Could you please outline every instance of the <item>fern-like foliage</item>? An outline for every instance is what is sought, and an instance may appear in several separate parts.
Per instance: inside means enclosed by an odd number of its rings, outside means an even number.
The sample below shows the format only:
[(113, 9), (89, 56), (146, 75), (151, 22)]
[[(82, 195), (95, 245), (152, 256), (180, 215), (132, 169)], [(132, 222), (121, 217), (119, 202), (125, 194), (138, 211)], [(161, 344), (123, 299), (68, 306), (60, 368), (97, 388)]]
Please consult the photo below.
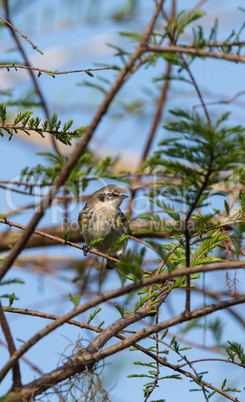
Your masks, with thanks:
[(24, 131), (29, 136), (31, 131), (34, 131), (44, 138), (44, 134), (48, 133), (52, 135), (61, 142), (66, 145), (71, 145), (71, 140), (76, 138), (80, 138), (84, 133), (86, 128), (85, 126), (76, 128), (72, 131), (69, 131), (73, 123), (73, 120), (71, 120), (66, 123), (61, 128), (61, 120), (59, 120), (57, 115), (55, 112), (50, 119), (46, 119), (42, 124), (40, 117), (31, 117), (33, 113), (32, 111), (27, 111), (19, 113), (11, 124), (5, 124), (7, 117), (6, 105), (0, 103), (0, 119), (1, 123), (0, 128), (0, 136), (4, 136), (4, 131), (9, 134), (9, 140), (11, 140), (14, 134), (18, 134), (18, 130)]

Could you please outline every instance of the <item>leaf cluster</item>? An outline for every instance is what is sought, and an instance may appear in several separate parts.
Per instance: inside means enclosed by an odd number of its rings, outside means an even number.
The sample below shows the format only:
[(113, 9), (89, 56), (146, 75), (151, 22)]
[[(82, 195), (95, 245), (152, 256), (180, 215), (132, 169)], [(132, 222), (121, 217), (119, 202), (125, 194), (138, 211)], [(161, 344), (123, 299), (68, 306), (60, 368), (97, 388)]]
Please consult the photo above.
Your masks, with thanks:
[(74, 131), (70, 132), (69, 130), (73, 123), (73, 119), (64, 124), (62, 129), (61, 126), (61, 120), (59, 120), (57, 115), (55, 112), (50, 119), (46, 119), (42, 124), (40, 117), (30, 117), (34, 113), (31, 111), (27, 111), (18, 113), (12, 124), (5, 126), (5, 124), (7, 117), (6, 107), (4, 104), (0, 104), (0, 117), (2, 126), (0, 132), (0, 137), (4, 135), (2, 130), (6, 131), (9, 135), (9, 140), (11, 140), (14, 134), (18, 134), (18, 130), (23, 130), (27, 135), (31, 135), (29, 131), (34, 131), (44, 138), (44, 133), (46, 132), (53, 135), (59, 141), (66, 145), (71, 145), (71, 140), (74, 138), (80, 138), (84, 133), (86, 128), (85, 126), (76, 128)]
[[(201, 207), (207, 206), (211, 196), (221, 194), (213, 191), (210, 194), (211, 186), (220, 182), (221, 173), (234, 169), (242, 161), (241, 146), (241, 140), (244, 128), (240, 126), (229, 126), (224, 124), (229, 114), (224, 114), (217, 120), (210, 125), (206, 121), (203, 117), (196, 112), (191, 112), (181, 109), (170, 110), (170, 112), (176, 119), (168, 122), (164, 127), (170, 134), (168, 137), (159, 143), (159, 148), (149, 160), (144, 165), (142, 170), (148, 169), (152, 172), (170, 175), (176, 178), (177, 183), (173, 185), (166, 180), (162, 182), (162, 188), (149, 195), (152, 201), (165, 210), (175, 221), (179, 221), (179, 215), (174, 211), (176, 204), (180, 206), (183, 211), (194, 210)], [(169, 207), (166, 203), (166, 199), (172, 201), (173, 204)]]
[[(88, 149), (80, 158), (79, 158), (69, 176), (66, 183), (63, 187), (67, 193), (72, 193), (77, 196), (81, 188), (83, 190), (87, 187), (91, 177), (96, 178), (108, 178), (119, 181), (130, 182), (127, 178), (121, 177), (120, 174), (110, 172), (108, 169), (114, 165), (117, 160), (107, 156), (104, 160), (98, 162), (92, 153)], [(46, 165), (39, 164), (33, 167), (26, 167), (21, 171), (20, 180), (21, 181), (26, 183), (33, 182), (42, 186), (52, 185), (59, 174), (69, 159), (69, 155), (61, 155), (50, 152), (39, 152), (38, 155), (46, 157), (46, 160), (51, 164), (44, 164)], [(26, 186), (26, 187), (31, 193), (34, 188)]]

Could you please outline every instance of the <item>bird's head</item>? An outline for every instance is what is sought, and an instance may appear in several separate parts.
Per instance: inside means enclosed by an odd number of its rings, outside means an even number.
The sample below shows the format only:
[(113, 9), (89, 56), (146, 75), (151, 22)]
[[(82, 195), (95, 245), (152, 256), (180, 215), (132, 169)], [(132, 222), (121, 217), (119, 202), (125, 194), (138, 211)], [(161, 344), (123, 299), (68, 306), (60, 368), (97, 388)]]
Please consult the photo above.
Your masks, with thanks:
[(119, 208), (121, 204), (124, 199), (128, 198), (128, 196), (124, 195), (123, 191), (118, 187), (114, 185), (107, 185), (94, 193), (91, 197), (89, 201), (89, 203), (93, 202), (94, 204), (95, 202), (98, 207), (102, 206), (100, 207), (106, 206), (114, 208)]

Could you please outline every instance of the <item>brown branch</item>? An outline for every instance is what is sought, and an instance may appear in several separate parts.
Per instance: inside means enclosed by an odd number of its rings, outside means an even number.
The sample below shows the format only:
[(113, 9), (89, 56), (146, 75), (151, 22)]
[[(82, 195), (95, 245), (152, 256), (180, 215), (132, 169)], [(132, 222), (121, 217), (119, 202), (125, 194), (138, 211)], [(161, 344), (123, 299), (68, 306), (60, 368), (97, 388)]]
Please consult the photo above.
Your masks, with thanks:
[[(33, 316), (46, 319), (55, 320), (59, 318), (59, 316), (47, 313), (43, 313), (35, 310), (21, 309), (22, 308), (9, 309), (9, 307), (3, 307), (3, 310), (7, 312), (8, 313), (15, 313), (17, 314)], [(71, 320), (69, 320), (65, 323), (76, 326), (82, 329), (86, 329), (91, 330), (95, 332), (101, 333), (102, 329), (91, 325), (89, 324), (82, 323), (79, 321)], [(137, 344), (133, 344), (134, 347), (146, 354), (154, 359), (156, 359), (155, 355), (147, 350), (141, 346)], [(114, 335), (119, 339), (120, 339), (122, 340), (126, 338), (119, 334)], [(135, 332), (125, 330), (124, 332), (130, 333), (134, 333)], [(158, 372), (159, 370), (159, 360), (157, 360), (158, 366)], [(39, 371), (38, 370), (39, 374), (43, 375), (43, 373)], [(36, 366), (32, 367), (36, 370), (37, 370)], [(21, 359), (25, 359), (22, 355)], [(224, 361), (224, 358), (219, 360)], [(31, 363), (26, 362), (30, 365)], [(155, 335), (158, 337), (158, 334)], [(157, 353), (157, 357), (158, 359), (158, 355)], [(153, 337), (148, 337), (151, 338)]]
[(55, 134), (64, 135), (73, 135), (73, 132), (65, 132), (57, 130), (47, 130), (49, 129), (44, 130), (43, 128), (29, 128), (28, 126), (24, 126), (20, 124), (15, 125), (13, 124), (3, 124), (5, 125), (0, 125), (0, 129), (2, 129), (7, 130), (5, 129), (14, 130), (31, 131), (38, 132), (47, 133), (55, 135)]
[[(185, 221), (185, 227), (186, 249), (186, 266), (190, 266), (190, 235), (188, 225), (191, 215), (196, 208), (201, 197), (204, 191), (208, 184), (210, 176), (212, 172), (213, 166), (213, 161), (214, 157), (212, 153), (211, 152), (209, 163), (207, 167), (207, 170), (205, 174), (204, 179), (197, 194), (194, 201), (189, 210), (186, 216)], [(190, 279), (190, 275), (187, 275), (186, 288), (186, 304), (185, 313), (188, 315), (190, 311), (190, 293), (191, 295), (190, 287), (191, 283)]]
[(218, 53), (211, 51), (205, 51), (200, 49), (196, 49), (178, 45), (174, 46), (162, 46), (152, 45), (150, 46), (146, 46), (145, 48), (145, 52), (166, 53), (179, 53), (188, 54), (199, 57), (203, 58), (207, 57), (209, 58), (213, 58), (235, 62), (240, 62), (245, 63), (245, 56), (237, 55), (238, 54), (222, 53)]
[(206, 105), (206, 103), (204, 102), (202, 94), (192, 73), (187, 62), (182, 54), (181, 53), (181, 58), (190, 77), (196, 91), (201, 102), (201, 104), (203, 108), (207, 121), (207, 123), (209, 127), (211, 126), (211, 122), (210, 118)]
[[(145, 286), (155, 283), (162, 283), (168, 279), (190, 274), (204, 272), (209, 272), (226, 269), (245, 268), (245, 261), (231, 261), (227, 263), (217, 263), (202, 265), (194, 267), (182, 268), (177, 271), (163, 273), (149, 277), (139, 282), (134, 283), (109, 292), (105, 294), (98, 296), (84, 304), (75, 308), (46, 327), (36, 334), (17, 350), (2, 369), (0, 375), (0, 381), (1, 381), (19, 358), (28, 350), (41, 339), (73, 317), (107, 300), (121, 296)], [(214, 311), (227, 308), (231, 306), (245, 302), (245, 296), (238, 296), (231, 300), (221, 302), (216, 305), (208, 306), (202, 309), (191, 312), (189, 316), (181, 315), (171, 320), (166, 321), (171, 326), (181, 322), (184, 322), (192, 318), (197, 318), (209, 314)], [(138, 332), (144, 336), (147, 331), (147, 336), (158, 330), (163, 329), (167, 327), (165, 326), (162, 328), (160, 324), (150, 327), (151, 328), (156, 328), (156, 330), (149, 333), (147, 328)], [(96, 347), (97, 338), (92, 341)], [(133, 340), (133, 343), (138, 341), (138, 338)]]
[[(42, 228), (42, 231), (34, 231), (32, 235), (29, 239), (24, 248), (46, 247), (49, 246), (53, 246), (59, 244), (64, 244), (64, 242), (61, 238), (65, 231), (63, 226), (52, 226), (50, 227)], [(131, 222), (128, 233), (130, 234), (136, 230), (146, 230), (146, 233), (142, 233), (134, 236), (133, 237), (141, 238), (147, 236), (149, 238), (171, 239), (171, 233), (165, 232), (161, 232), (161, 228), (156, 226), (156, 232), (151, 232), (154, 227), (150, 226), (149, 221), (141, 221), (139, 222)], [(15, 245), (21, 237), (21, 233), (18, 231), (12, 231), (8, 230), (0, 233), (0, 252), (5, 251), (9, 251), (9, 245)], [(74, 228), (74, 221), (69, 228), (69, 241), (75, 243), (85, 242), (84, 241), (81, 231), (76, 222)], [(0, 218), (0, 223), (8, 225), (7, 221), (11, 224), (9, 225), (24, 230), (28, 227), (7, 220)]]
[[(44, 313), (36, 310), (25, 309), (19, 308), (10, 309), (9, 307), (2, 307), (5, 312), (7, 313), (11, 313), (25, 315), (37, 317), (52, 320), (56, 320), (60, 318), (60, 316), (48, 313)], [(68, 324), (73, 325), (78, 327), (82, 329), (87, 329), (96, 332), (100, 333), (103, 329), (96, 327), (89, 324), (83, 323), (82, 322), (70, 319), (65, 322)]]
[(20, 35), (32, 46), (34, 50), (37, 49), (37, 46), (32, 43), (31, 40), (30, 40), (15, 27), (8, 21), (4, 18), (1, 16), (0, 15), (0, 19), (2, 19), (7, 25), (11, 27), (11, 29), (15, 31)]
[[(188, 318), (183, 315), (178, 316), (161, 323), (150, 326), (150, 327), (141, 329), (137, 333), (106, 349), (92, 353), (85, 350), (81, 351), (81, 355), (74, 360), (45, 375), (41, 378), (30, 383), (25, 386), (18, 395), (18, 397), (29, 399), (28, 397), (40, 394), (50, 387), (76, 374), (84, 371), (86, 367), (96, 362), (130, 346), (139, 340), (143, 339), (152, 334), (180, 323), (188, 321), (190, 319), (201, 317), (211, 313), (225, 308), (234, 305), (245, 302), (245, 297), (239, 297), (231, 300), (221, 302), (216, 305), (207, 306), (207, 307), (193, 311)], [(12, 393), (8, 395), (11, 401), (18, 401), (16, 394)], [(221, 391), (224, 396), (235, 402), (237, 399)], [(216, 390), (219, 392), (217, 388), (211, 385), (212, 389)], [(188, 373), (187, 376), (193, 378), (192, 374)]]
[[(155, 359), (157, 364), (156, 365), (156, 370), (155, 379), (151, 389), (149, 389), (145, 399), (144, 398), (144, 402), (148, 402), (147, 401), (153, 392), (154, 390), (158, 385), (160, 372), (159, 360), (159, 335), (160, 334), (156, 333), (155, 338), (156, 348), (155, 346), (156, 352), (156, 359)], [(156, 318), (156, 323), (158, 323), (158, 317), (159, 319), (158, 312), (157, 311)]]
[[(87, 248), (86, 246), (81, 246), (68, 240), (67, 241), (62, 238), (60, 238), (38, 230), (33, 230), (33, 234), (49, 239), (59, 244), (68, 245), (79, 249), (82, 251), (86, 251), (104, 258), (106, 258), (116, 262), (119, 260), (113, 257), (97, 251), (88, 249)], [(26, 231), (27, 227), (23, 225), (22, 225), (0, 218), (0, 223), (4, 223), (10, 226), (10, 227), (13, 226)]]
[[(4, 313), (2, 305), (0, 300), (0, 322), (2, 329), (4, 335), (7, 343), (10, 356), (11, 357), (16, 352), (16, 348), (14, 343), (10, 329)], [(14, 391), (21, 387), (21, 379), (20, 372), (19, 361), (16, 361), (14, 365), (12, 366), (13, 376), (13, 382), (12, 391)]]
[[(140, 160), (137, 170), (140, 169), (143, 164), (146, 160), (151, 146), (155, 136), (158, 127), (160, 123), (163, 111), (164, 105), (166, 104), (168, 88), (169, 88), (170, 82), (169, 80), (165, 80), (162, 86), (161, 92), (159, 97), (155, 114), (146, 145)], [(136, 195), (136, 190), (132, 191), (130, 200), (128, 206), (127, 212), (131, 217), (135, 197)], [(133, 182), (133, 186), (139, 185), (141, 176), (136, 174)], [(166, 75), (170, 76), (171, 72), (172, 66), (170, 63), (167, 63)]]
[(18, 255), (22, 250), (45, 212), (48, 209), (61, 186), (65, 183), (77, 161), (83, 154), (94, 132), (101, 120), (103, 116), (107, 111), (113, 99), (125, 82), (132, 74), (131, 70), (132, 70), (137, 60), (143, 52), (154, 25), (157, 18), (163, 2), (163, 0), (160, 1), (154, 12), (153, 16), (146, 29), (137, 48), (131, 56), (125, 66), (120, 72), (110, 89), (105, 96), (96, 113), (91, 123), (88, 127), (83, 137), (74, 150), (66, 164), (59, 175), (56, 179), (53, 186), (48, 194), (40, 203), (37, 211), (28, 226), (7, 257), (2, 264), (0, 271), (0, 279), (2, 278), (11, 266)]
[(109, 67), (95, 68), (81, 69), (75, 70), (59, 71), (55, 70), (55, 71), (35, 67), (28, 65), (21, 65), (13, 63), (12, 65), (8, 64), (4, 64), (0, 65), (0, 68), (5, 68), (9, 71), (11, 69), (15, 69), (16, 71), (19, 69), (23, 69), (31, 71), (36, 71), (40, 73), (44, 73), (51, 76), (62, 75), (77, 73), (85, 72), (85, 73), (98, 71), (111, 70), (115, 70), (115, 67), (113, 67), (107, 66)]
[(179, 367), (183, 367), (189, 364), (190, 363), (192, 364), (195, 363), (210, 361), (216, 362), (223, 362), (233, 364), (238, 366), (244, 368), (244, 367), (245, 366), (240, 363), (226, 359), (216, 358), (204, 358), (202, 359), (194, 360), (190, 362), (183, 363), (184, 364), (179, 365)]
[[(214, 42), (205, 42), (205, 44), (204, 46), (209, 48), (216, 47), (220, 47), (222, 48), (227, 46), (228, 47), (238, 46), (239, 47), (245, 46), (245, 41), (232, 41), (234, 42), (229, 41), (221, 42), (216, 41)], [(180, 46), (188, 48), (193, 48), (193, 45), (183, 44), (179, 44)]]
[[(210, 105), (225, 104), (229, 104), (233, 102), (240, 96), (245, 94), (245, 91), (241, 91), (239, 92), (227, 100), (214, 101), (208, 102), (204, 102), (207, 104), (205, 105)], [(194, 105), (193, 108), (195, 109), (203, 105)]]
[[(41, 104), (45, 114), (46, 118), (49, 119), (49, 113), (47, 105), (40, 87), (34, 74), (32, 70), (29, 69), (29, 73), (34, 86), (36, 92), (40, 99)], [(23, 47), (20, 42), (19, 38), (16, 34), (15, 30), (10, 26), (9, 26), (12, 36), (22, 56), (27, 67), (30, 67), (30, 63), (26, 53)], [(8, 0), (3, 0), (3, 4), (8, 22), (13, 26), (11, 22)], [(54, 148), (57, 153), (59, 154), (59, 150), (55, 139), (52, 135), (51, 137), (51, 141)]]
[[(128, 230), (129, 237), (135, 240), (139, 241), (140, 238), (144, 238), (147, 236), (148, 238), (171, 239), (171, 233), (165, 230), (174, 223), (172, 220), (167, 220), (160, 224), (142, 220), (143, 221), (134, 221), (130, 222)], [(33, 234), (26, 244), (25, 248), (30, 248), (52, 246), (59, 244), (64, 244), (64, 242), (61, 238), (65, 230), (63, 226), (53, 226), (44, 228), (40, 231), (33, 232)], [(9, 245), (15, 246), (21, 235), (19, 231), (11, 231), (7, 230), (7, 231), (0, 233), (0, 252), (9, 250)], [(77, 222), (72, 222), (69, 227), (69, 238), (70, 242), (77, 243), (84, 242), (80, 227), (78, 226)], [(215, 226), (216, 229), (223, 228), (227, 230), (231, 230), (242, 221), (238, 219), (235, 222), (234, 220), (222, 222), (219, 225)], [(27, 227), (0, 217), (0, 223), (19, 228), (24, 231)], [(204, 234), (210, 230), (209, 228), (200, 233), (196, 233), (191, 237), (193, 238)], [(182, 243), (180, 242), (173, 247), (169, 253), (172, 254)], [(130, 235), (136, 231), (142, 231), (141, 233), (132, 235)], [(145, 245), (147, 243), (140, 241)], [(186, 240), (183, 238), (182, 242)]]
[[(22, 356), (21, 359), (23, 361), (29, 366), (40, 375), (44, 375), (44, 372), (40, 369), (28, 359), (26, 357)], [(4, 342), (0, 340), (0, 345), (1, 345), (7, 349), (8, 347), (7, 348), (7, 344), (4, 343)], [(3, 310), (6, 310), (4, 309), (8, 307), (3, 307)]]

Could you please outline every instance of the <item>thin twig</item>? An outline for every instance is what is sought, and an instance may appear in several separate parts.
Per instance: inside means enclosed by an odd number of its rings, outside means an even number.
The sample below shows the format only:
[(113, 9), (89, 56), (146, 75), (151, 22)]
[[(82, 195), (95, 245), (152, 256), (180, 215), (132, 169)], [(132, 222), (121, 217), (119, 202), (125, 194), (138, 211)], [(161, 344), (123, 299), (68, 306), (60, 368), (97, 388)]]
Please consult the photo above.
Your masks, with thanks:
[(71, 74), (84, 72), (85, 73), (108, 70), (115, 70), (115, 67), (109, 67), (111, 66), (99, 68), (92, 68), (84, 69), (72, 70), (62, 71), (42, 69), (42, 68), (35, 67), (28, 65), (21, 65), (13, 63), (12, 65), (8, 64), (4, 64), (0, 65), (0, 68), (4, 68), (8, 70), (9, 71), (10, 69), (14, 69), (17, 71), (19, 69), (23, 69), (31, 71), (36, 71), (40, 73), (44, 73), (51, 76)]
[[(23, 58), (27, 68), (29, 67), (29, 73), (35, 89), (35, 91), (39, 97), (41, 102), (42, 107), (44, 111), (47, 120), (48, 118), (49, 120), (49, 113), (47, 104), (44, 98), (43, 94), (35, 76), (33, 72), (30, 68), (30, 63), (26, 53), (21, 43), (20, 42), (19, 38), (16, 34), (15, 30), (12, 28), (13, 24), (11, 22), (8, 0), (4, 0), (3, 3), (5, 10), (6, 14), (6, 18), (8, 21), (12, 26), (9, 26), (12, 36)], [(54, 148), (57, 153), (60, 154), (55, 138), (51, 135), (51, 141)]]
[[(169, 88), (170, 82), (169, 80), (165, 80), (162, 86), (161, 92), (159, 97), (155, 114), (146, 145), (140, 160), (137, 170), (141, 168), (143, 164), (146, 160), (155, 136), (159, 125), (161, 120), (162, 115), (164, 106), (166, 104), (168, 88)], [(136, 195), (136, 189), (131, 194), (130, 200), (128, 206), (127, 212), (131, 217), (135, 197)], [(139, 185), (141, 176), (136, 174), (133, 182), (133, 186)], [(167, 63), (166, 75), (170, 76), (172, 67), (171, 63)]]
[[(225, 104), (229, 104), (233, 102), (240, 96), (245, 94), (245, 91), (241, 91), (239, 92), (227, 100), (214, 101), (210, 102), (205, 102), (206, 105), (210, 105)], [(203, 105), (194, 105), (193, 108), (195, 109)]]
[[(10, 329), (4, 313), (2, 305), (0, 300), (0, 321), (3, 333), (5, 337), (8, 347), (9, 353), (11, 358), (16, 351), (16, 349)], [(14, 365), (12, 366), (13, 376), (13, 382), (12, 391), (14, 391), (20, 387), (22, 386), (21, 381), (20, 372), (19, 361), (16, 361)]]
[(192, 47), (191, 48), (183, 46), (178, 45), (174, 46), (162, 46), (153, 45), (149, 46), (145, 46), (145, 52), (166, 53), (179, 53), (188, 54), (199, 57), (206, 58), (204, 57), (211, 58), (215, 58), (221, 60), (225, 60), (233, 62), (238, 62), (245, 63), (245, 56), (241, 56), (236, 54), (226, 53), (219, 53), (211, 51), (207, 51), (200, 49), (196, 49)]
[(32, 46), (34, 50), (37, 49), (37, 46), (32, 43), (31, 40), (30, 40), (15, 27), (8, 21), (4, 18), (1, 16), (0, 15), (0, 19), (2, 19), (5, 23), (11, 27), (11, 29), (15, 31), (20, 35)]

